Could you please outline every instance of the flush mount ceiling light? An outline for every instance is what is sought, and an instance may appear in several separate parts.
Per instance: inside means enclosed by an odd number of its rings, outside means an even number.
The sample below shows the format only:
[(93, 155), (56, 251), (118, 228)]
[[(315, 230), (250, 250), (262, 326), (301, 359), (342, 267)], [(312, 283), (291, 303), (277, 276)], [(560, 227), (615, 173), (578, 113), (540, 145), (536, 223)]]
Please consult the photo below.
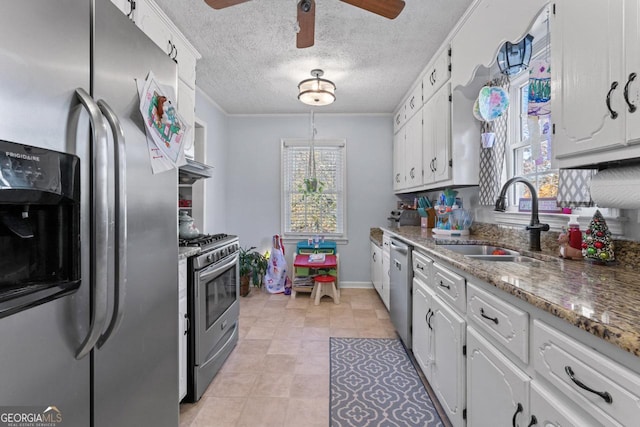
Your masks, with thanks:
[(528, 67), (532, 52), (532, 42), (534, 38), (532, 35), (528, 34), (519, 43), (513, 44), (507, 41), (501, 48), (497, 57), (497, 62), (502, 73), (506, 75), (514, 75), (519, 73)]
[(319, 78), (325, 73), (319, 69), (315, 69), (310, 72), (314, 78), (301, 81), (298, 86), (299, 92), (298, 99), (302, 102), (309, 105), (320, 106), (328, 105), (334, 102), (336, 98), (334, 93), (336, 89), (336, 87), (334, 83), (328, 80)]

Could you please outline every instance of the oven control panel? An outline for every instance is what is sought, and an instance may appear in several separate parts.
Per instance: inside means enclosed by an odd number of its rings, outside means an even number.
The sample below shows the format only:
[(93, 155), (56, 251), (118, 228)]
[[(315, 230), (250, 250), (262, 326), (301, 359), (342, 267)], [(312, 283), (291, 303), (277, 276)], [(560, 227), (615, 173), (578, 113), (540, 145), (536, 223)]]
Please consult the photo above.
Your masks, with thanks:
[(198, 270), (231, 257), (239, 251), (239, 244), (237, 238), (233, 238), (231, 241), (227, 241), (222, 245), (211, 248), (202, 252), (196, 256), (193, 262), (194, 268)]

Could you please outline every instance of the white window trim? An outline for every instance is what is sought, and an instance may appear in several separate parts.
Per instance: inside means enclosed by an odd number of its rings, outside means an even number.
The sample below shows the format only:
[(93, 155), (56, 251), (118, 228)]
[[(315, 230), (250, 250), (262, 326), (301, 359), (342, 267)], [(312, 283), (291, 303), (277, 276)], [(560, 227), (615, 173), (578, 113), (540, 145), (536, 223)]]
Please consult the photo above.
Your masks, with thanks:
[[(286, 146), (297, 147), (304, 146), (309, 147), (310, 139), (290, 138), (282, 138), (281, 143), (280, 163), (281, 165), (280, 176), (281, 184), (280, 182), (281, 210), (280, 214), (281, 222), (281, 234), (284, 242), (289, 243), (302, 240), (306, 240), (310, 237), (317, 235), (317, 233), (289, 233), (285, 232), (286, 227), (285, 222), (285, 212), (288, 208), (286, 205), (285, 188), (284, 171), (283, 152)], [(345, 151), (343, 158), (342, 178), (343, 188), (342, 196), (343, 216), (343, 232), (339, 234), (326, 234), (322, 236), (327, 240), (334, 241), (339, 244), (344, 244), (348, 243), (348, 232), (347, 227), (348, 223), (347, 186), (347, 176), (346, 139), (333, 139), (321, 140), (315, 139), (313, 144), (317, 147), (325, 147), (329, 146), (344, 147)]]
[[(630, 219), (621, 215), (619, 209), (596, 208), (598, 207), (588, 208), (574, 208), (572, 214), (578, 215), (578, 221), (582, 231), (586, 230), (596, 210), (600, 210), (604, 218), (609, 229), (613, 236), (624, 236), (624, 224)], [(501, 212), (493, 211), (494, 218), (499, 225), (521, 228), (530, 224), (531, 212), (521, 212), (511, 211)], [(550, 224), (550, 231), (560, 232), (567, 227), (570, 217), (568, 214), (539, 213), (539, 219), (541, 223)]]

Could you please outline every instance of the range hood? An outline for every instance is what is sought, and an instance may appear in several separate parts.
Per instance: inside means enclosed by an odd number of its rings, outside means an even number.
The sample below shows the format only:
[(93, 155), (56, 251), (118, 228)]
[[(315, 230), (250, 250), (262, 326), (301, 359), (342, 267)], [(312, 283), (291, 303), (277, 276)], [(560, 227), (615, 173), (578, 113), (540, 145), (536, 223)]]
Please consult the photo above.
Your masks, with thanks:
[(187, 158), (187, 163), (179, 167), (179, 184), (191, 184), (200, 179), (206, 178), (210, 178), (212, 175), (213, 167)]

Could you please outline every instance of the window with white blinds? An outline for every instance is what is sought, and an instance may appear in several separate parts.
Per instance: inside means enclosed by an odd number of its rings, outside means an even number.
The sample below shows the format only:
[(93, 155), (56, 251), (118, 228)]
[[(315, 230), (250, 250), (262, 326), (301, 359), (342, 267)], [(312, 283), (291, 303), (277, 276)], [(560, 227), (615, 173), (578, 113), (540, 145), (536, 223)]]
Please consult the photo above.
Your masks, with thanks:
[(331, 239), (346, 238), (346, 227), (345, 223), (346, 213), (345, 197), (346, 163), (346, 140), (314, 140), (314, 147), (316, 167), (316, 176), (318, 184), (316, 191), (311, 191), (305, 184), (305, 179), (310, 178), (308, 169), (310, 149), (309, 140), (283, 140), (282, 147), (282, 224), (283, 234), (289, 237), (321, 235)]

